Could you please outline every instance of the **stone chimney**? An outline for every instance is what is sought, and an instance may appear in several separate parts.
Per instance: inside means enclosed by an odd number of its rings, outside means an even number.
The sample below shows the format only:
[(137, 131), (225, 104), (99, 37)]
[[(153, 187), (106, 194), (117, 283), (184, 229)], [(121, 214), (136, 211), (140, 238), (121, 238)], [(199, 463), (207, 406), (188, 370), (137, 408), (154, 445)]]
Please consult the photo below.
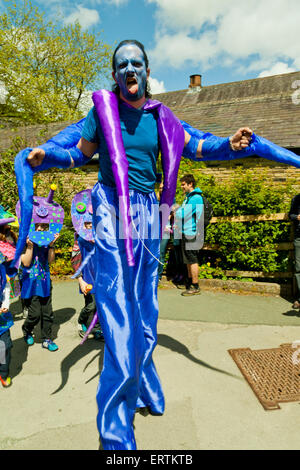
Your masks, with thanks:
[(199, 74), (193, 74), (195, 75), (190, 75), (190, 81), (189, 88), (192, 88), (197, 87), (201, 88), (201, 82), (202, 76)]

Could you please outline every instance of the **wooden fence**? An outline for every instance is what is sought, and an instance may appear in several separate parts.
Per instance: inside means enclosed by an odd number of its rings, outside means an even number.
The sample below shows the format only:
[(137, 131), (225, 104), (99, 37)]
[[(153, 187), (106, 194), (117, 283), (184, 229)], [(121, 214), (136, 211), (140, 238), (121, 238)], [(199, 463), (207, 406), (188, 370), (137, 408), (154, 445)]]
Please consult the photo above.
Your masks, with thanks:
[[(229, 277), (260, 278), (276, 280), (277, 279), (290, 279), (293, 292), (295, 289), (295, 284), (293, 280), (293, 271), (279, 272), (248, 271), (229, 270), (225, 270), (224, 274)], [(289, 221), (287, 213), (276, 213), (278, 214), (262, 215), (248, 215), (221, 217), (213, 217), (209, 222), (215, 224), (213, 223), (231, 222), (231, 223), (267, 221)], [(294, 257), (293, 232), (293, 224), (291, 223), (290, 241), (288, 241), (275, 244), (275, 248), (279, 251), (289, 251), (289, 257), (292, 261)], [(218, 251), (219, 247), (217, 244), (211, 245), (205, 243), (203, 247), (204, 250)], [(64, 250), (57, 249), (55, 253), (59, 254), (66, 251), (73, 252), (71, 247)]]
[[(232, 223), (242, 222), (275, 221), (289, 221), (287, 212), (267, 215), (264, 214), (260, 215), (248, 215), (221, 217), (213, 217), (210, 222), (211, 223), (231, 222)], [(265, 278), (266, 279), (293, 279), (293, 271), (279, 272), (248, 271), (227, 270), (224, 272), (226, 276), (233, 277)], [(275, 244), (276, 251), (288, 251), (290, 260), (294, 259), (293, 230), (293, 224), (291, 223), (290, 241), (288, 241)], [(217, 244), (213, 245), (204, 244), (203, 250), (209, 250), (218, 251), (219, 247)]]

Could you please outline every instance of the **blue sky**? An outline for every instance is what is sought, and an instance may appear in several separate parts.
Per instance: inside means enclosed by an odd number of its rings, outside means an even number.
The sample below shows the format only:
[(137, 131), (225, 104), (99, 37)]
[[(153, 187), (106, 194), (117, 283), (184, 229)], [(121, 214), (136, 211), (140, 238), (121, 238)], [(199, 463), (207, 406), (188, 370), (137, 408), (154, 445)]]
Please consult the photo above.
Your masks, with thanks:
[(300, 7), (300, 0), (78, 0), (47, 0), (32, 0), (32, 4), (38, 5), (50, 19), (54, 17), (60, 12), (65, 22), (74, 22), (77, 18), (84, 29), (101, 34), (102, 40), (113, 46), (123, 39), (134, 38), (144, 43), (150, 62), (153, 92), (181, 90), (188, 87), (190, 74), (202, 74), (203, 86), (295, 71), (300, 69), (300, 43), (299, 39)]

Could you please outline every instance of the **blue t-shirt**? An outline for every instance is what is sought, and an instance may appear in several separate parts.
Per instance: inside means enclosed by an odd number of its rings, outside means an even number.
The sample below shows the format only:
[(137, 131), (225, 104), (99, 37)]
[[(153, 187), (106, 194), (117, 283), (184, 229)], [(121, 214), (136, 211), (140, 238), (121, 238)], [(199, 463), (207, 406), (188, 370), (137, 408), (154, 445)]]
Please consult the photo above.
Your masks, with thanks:
[(30, 266), (26, 267), (22, 264), (21, 273), (21, 298), (30, 298), (33, 296), (48, 297), (51, 292), (51, 282), (49, 266), (48, 261), (48, 256), (49, 246), (39, 246), (34, 244), (32, 261)]
[[(128, 106), (124, 103), (120, 101), (119, 111), (122, 136), (129, 165), (129, 189), (133, 189), (145, 193), (153, 192), (156, 179), (156, 164), (159, 150), (157, 124), (155, 115), (151, 112), (133, 108)], [(93, 107), (87, 115), (82, 132), (82, 137), (88, 141), (99, 144), (97, 152), (99, 153), (99, 181), (110, 186), (115, 186), (115, 183), (112, 171), (110, 158), (105, 140), (95, 107)]]

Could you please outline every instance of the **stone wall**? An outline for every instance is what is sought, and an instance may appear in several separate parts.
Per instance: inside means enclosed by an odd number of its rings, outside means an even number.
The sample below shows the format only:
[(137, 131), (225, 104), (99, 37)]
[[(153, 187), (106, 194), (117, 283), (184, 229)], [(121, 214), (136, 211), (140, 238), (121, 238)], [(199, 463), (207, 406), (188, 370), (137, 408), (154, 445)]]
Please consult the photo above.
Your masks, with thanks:
[[(286, 165), (273, 163), (267, 160), (252, 158), (254, 159), (250, 159), (236, 160), (235, 163), (229, 162), (225, 162), (221, 164), (215, 163), (203, 168), (195, 170), (195, 175), (197, 178), (197, 173), (201, 173), (214, 176), (217, 182), (229, 182), (234, 177), (237, 168), (248, 169), (257, 169), (258, 176), (262, 172), (266, 175), (268, 180), (273, 182), (276, 185), (281, 185), (284, 191), (285, 184), (292, 183), (296, 193), (300, 192), (300, 169)], [(81, 174), (77, 175), (69, 171), (61, 171), (53, 174), (53, 178), (55, 181), (55, 174), (64, 177), (66, 186), (68, 187), (71, 177), (74, 186), (74, 180), (81, 184), (84, 182), (85, 187), (92, 186), (97, 182), (98, 176), (98, 166), (94, 164), (82, 168), (84, 175)]]

